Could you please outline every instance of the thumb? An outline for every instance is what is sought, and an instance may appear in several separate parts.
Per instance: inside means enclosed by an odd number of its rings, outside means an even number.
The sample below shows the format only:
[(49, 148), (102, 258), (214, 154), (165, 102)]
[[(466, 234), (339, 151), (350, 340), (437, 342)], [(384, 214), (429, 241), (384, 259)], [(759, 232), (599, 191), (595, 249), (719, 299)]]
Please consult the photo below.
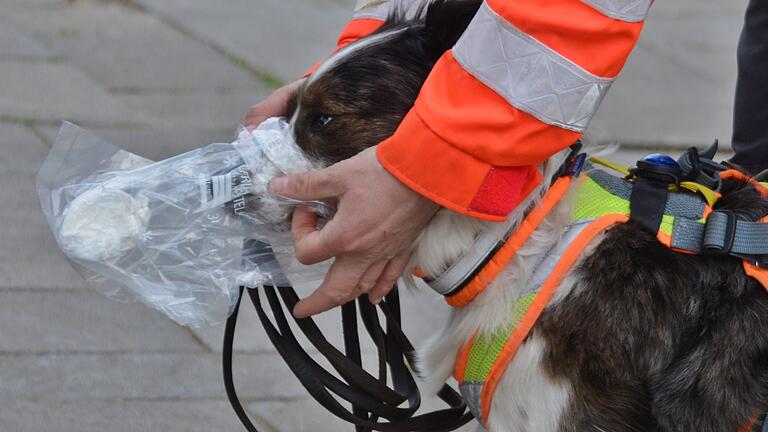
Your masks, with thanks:
[(285, 115), (287, 108), (285, 103), (274, 96), (270, 96), (270, 97), (259, 103), (252, 106), (247, 113), (244, 120), (244, 125), (250, 130), (254, 129), (264, 121), (269, 118)]
[(316, 171), (312, 171), (286, 176), (275, 178), (270, 184), (270, 190), (273, 194), (287, 198), (299, 200), (317, 200), (336, 197), (343, 193), (343, 184), (341, 180), (333, 171), (332, 167)]

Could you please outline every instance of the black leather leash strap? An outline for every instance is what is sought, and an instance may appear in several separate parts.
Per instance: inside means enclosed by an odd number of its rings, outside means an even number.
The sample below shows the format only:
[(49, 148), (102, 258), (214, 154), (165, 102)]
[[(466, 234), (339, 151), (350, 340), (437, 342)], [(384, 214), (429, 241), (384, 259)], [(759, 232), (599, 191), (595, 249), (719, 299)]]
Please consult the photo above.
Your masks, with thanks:
[[(357, 312), (354, 302), (350, 302), (342, 306), (342, 325), (344, 340), (345, 352), (347, 357), (362, 368), (362, 357), (359, 338), (357, 322)], [(361, 407), (354, 403), (352, 405), (354, 416), (367, 420), (371, 420), (369, 414)], [(369, 432), (371, 429), (355, 425), (355, 432)], [(381, 376), (378, 378), (381, 380)]]
[(240, 287), (238, 299), (234, 310), (226, 322), (222, 354), (224, 382), (226, 394), (237, 416), (248, 432), (259, 432), (250, 420), (241, 403), (235, 389), (234, 384), (232, 366), (233, 347), (235, 331), (244, 288)]
[[(438, 395), (450, 408), (414, 416), (420, 404), (420, 394), (409, 369), (413, 364), (413, 347), (400, 328), (399, 298), (395, 288), (380, 305), (386, 321), (386, 331), (382, 327), (377, 309), (364, 298), (358, 299), (360, 317), (367, 332), (377, 347), (379, 368), (378, 377), (374, 377), (363, 369), (355, 302), (342, 306), (342, 318), (346, 356), (328, 341), (311, 318), (294, 320), (307, 340), (319, 351), (338, 374), (340, 379), (327, 371), (308, 355), (294, 335), (285, 314), (281, 300), (289, 311), (300, 299), (293, 288), (264, 286), (263, 290), (274, 318), (274, 324), (263, 307), (258, 289), (247, 289), (248, 294), (273, 345), (297, 378), (314, 399), (334, 415), (354, 425), (359, 432), (373, 431), (394, 432), (419, 431), (452, 431), (469, 422), (473, 418), (459, 394), (446, 384)], [(225, 387), (229, 399), (238, 417), (249, 432), (257, 432), (242, 406), (235, 390), (232, 369), (233, 342), (240, 303), (244, 289), (241, 287), (240, 296), (235, 310), (227, 322), (224, 338), (223, 363)], [(393, 390), (387, 386), (388, 374), (392, 377)], [(340, 399), (351, 404), (351, 411), (341, 403)], [(406, 408), (399, 406), (407, 402)]]

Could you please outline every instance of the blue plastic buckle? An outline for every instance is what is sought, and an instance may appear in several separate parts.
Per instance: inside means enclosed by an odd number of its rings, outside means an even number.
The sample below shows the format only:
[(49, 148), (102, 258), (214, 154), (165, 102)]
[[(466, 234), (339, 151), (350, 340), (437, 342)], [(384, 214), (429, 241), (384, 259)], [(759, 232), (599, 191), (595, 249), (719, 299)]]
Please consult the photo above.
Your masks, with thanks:
[(582, 170), (585, 164), (587, 156), (586, 153), (580, 153), (571, 160), (569, 165), (566, 170), (565, 175), (574, 177), (578, 177)]

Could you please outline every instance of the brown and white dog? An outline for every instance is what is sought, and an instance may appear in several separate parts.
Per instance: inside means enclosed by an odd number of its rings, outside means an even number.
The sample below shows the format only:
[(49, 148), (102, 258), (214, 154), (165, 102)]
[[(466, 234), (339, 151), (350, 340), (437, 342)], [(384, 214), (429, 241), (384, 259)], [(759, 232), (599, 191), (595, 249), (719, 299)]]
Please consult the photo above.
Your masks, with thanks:
[[(653, 235), (631, 222), (613, 227), (593, 242), (567, 277), (507, 369), (497, 389), (487, 426), (490, 431), (569, 431), (701, 431), (736, 432), (755, 414), (768, 409), (768, 295), (759, 283), (745, 275), (739, 259), (677, 253), (660, 244)], [(337, 52), (322, 65), (294, 95), (291, 124), (294, 139), (308, 156), (324, 167), (350, 157), (392, 135), (412, 105), (436, 60), (458, 40), (481, 3), (476, 0), (437, 0), (413, 19), (395, 13), (379, 31)], [(572, 210), (566, 199), (556, 208), (498, 278), (469, 306), (453, 311), (447, 327), (422, 353), (421, 370), (434, 390), (450, 377), (459, 346), (477, 332), (491, 332), (509, 323), (509, 304), (523, 294), (530, 283), (529, 258), (557, 243)], [(499, 229), (497, 224), (477, 220), (442, 209), (416, 241), (411, 265), (436, 278), (466, 251), (482, 231)], [(768, 214), (768, 203), (749, 183), (730, 181), (724, 185), (718, 207), (731, 210), (744, 220), (757, 220)], [(550, 183), (546, 181), (509, 217), (517, 225)], [(545, 179), (551, 178), (565, 157), (559, 153), (539, 167)]]

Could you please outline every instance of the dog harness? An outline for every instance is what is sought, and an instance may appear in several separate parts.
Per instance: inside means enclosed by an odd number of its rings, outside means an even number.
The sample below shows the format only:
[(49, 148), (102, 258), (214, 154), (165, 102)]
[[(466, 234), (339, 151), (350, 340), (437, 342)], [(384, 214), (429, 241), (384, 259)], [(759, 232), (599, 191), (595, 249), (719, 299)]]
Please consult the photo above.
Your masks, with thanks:
[[(655, 233), (661, 243), (678, 252), (691, 254), (708, 253), (727, 254), (743, 258), (745, 271), (768, 288), (768, 223), (737, 221), (734, 214), (726, 211), (713, 210), (712, 206), (719, 195), (709, 187), (695, 181), (680, 181), (690, 177), (719, 188), (720, 179), (738, 178), (747, 180), (746, 176), (735, 170), (703, 172), (698, 164), (706, 159), (694, 155), (695, 172), (677, 173), (679, 164), (667, 156), (650, 155), (633, 170), (596, 158), (590, 160), (627, 174), (626, 179), (616, 176), (585, 162), (583, 154), (570, 160), (566, 174), (558, 177), (538, 205), (531, 210), (517, 229), (500, 241), (487, 233), (479, 237), (472, 251), (461, 258), (439, 278), (428, 282), (451, 306), (459, 308), (468, 305), (492, 282), (530, 238), (533, 233), (569, 191), (573, 190), (574, 204), (570, 222), (566, 226), (559, 241), (548, 250), (532, 258), (532, 272), (529, 284), (530, 288), (510, 305), (510, 319), (507, 325), (491, 334), (476, 334), (460, 350), (456, 359), (454, 375), (470, 410), (481, 423), (487, 424), (495, 390), (506, 369), (557, 290), (564, 278), (594, 238), (616, 224), (634, 220)], [(768, 188), (756, 183), (762, 194), (768, 198)]]

